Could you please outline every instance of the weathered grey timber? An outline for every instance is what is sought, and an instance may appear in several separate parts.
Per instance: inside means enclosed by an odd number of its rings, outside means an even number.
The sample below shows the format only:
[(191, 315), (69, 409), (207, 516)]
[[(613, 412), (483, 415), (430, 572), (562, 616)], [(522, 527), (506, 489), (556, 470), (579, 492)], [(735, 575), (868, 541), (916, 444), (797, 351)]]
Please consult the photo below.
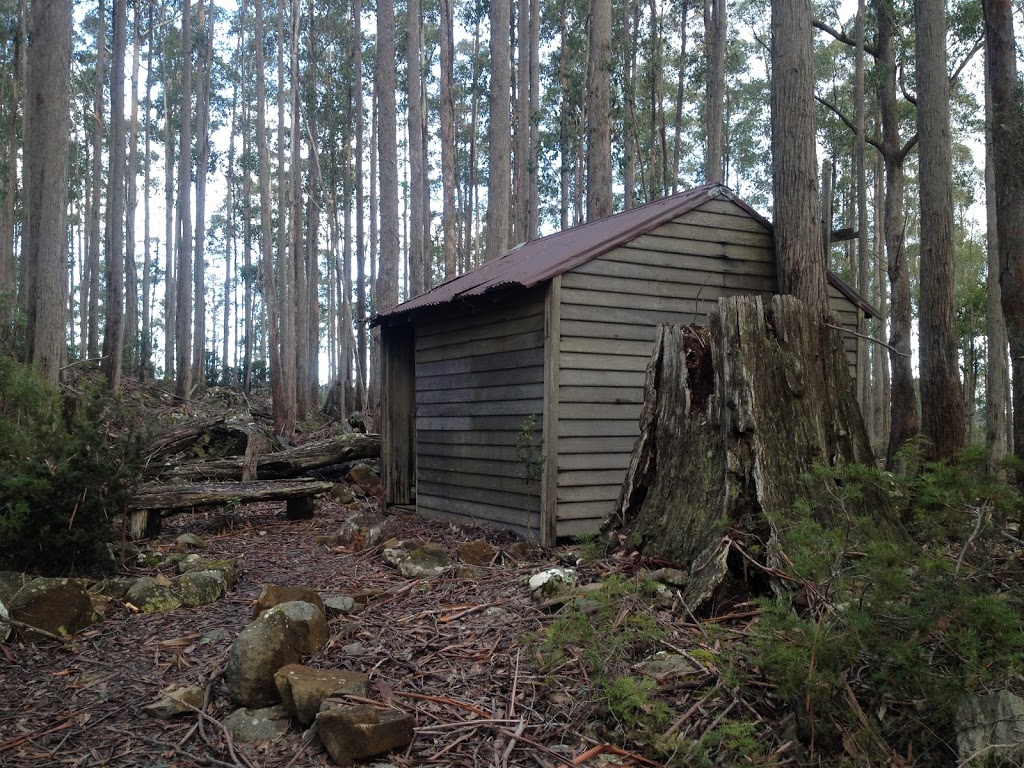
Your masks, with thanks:
[[(645, 372), (659, 323), (703, 323), (720, 298), (738, 295), (772, 295), (778, 290), (771, 224), (724, 187), (712, 184), (528, 243), (373, 319), (382, 326), (383, 354), (382, 470), (387, 504), (415, 504), (423, 512), (513, 529), (551, 544), (557, 538), (594, 533), (614, 507), (638, 435)], [(859, 316), (874, 310), (836, 278), (830, 275), (830, 304), (841, 327), (856, 331)], [(851, 372), (855, 372), (856, 337), (842, 334)], [(533, 439), (523, 441), (523, 428), (533, 423)]]
[[(256, 479), (277, 479), (294, 477), (310, 470), (363, 458), (377, 458), (380, 454), (380, 436), (375, 434), (351, 433), (255, 457)], [(252, 464), (254, 458), (241, 456), (190, 463), (174, 467), (165, 474), (174, 481), (193, 480), (241, 480), (247, 463)]]
[(129, 527), (132, 538), (155, 535), (159, 530), (159, 522), (162, 516), (198, 507), (225, 504), (230, 502), (239, 503), (279, 500), (287, 501), (286, 515), (290, 520), (311, 518), (313, 513), (313, 496), (328, 492), (335, 486), (330, 481), (292, 480), (287, 481), (268, 481), (203, 483), (184, 485), (168, 485), (157, 483), (140, 486), (129, 500), (130, 523)]
[[(803, 477), (816, 467), (873, 463), (873, 457), (838, 331), (822, 324), (820, 317), (792, 296), (774, 296), (768, 303), (757, 296), (722, 299), (711, 313), (707, 330), (665, 325), (659, 328), (655, 348), (647, 368), (640, 437), (636, 443), (614, 515), (606, 527), (627, 533), (627, 547), (692, 568), (687, 600), (692, 610), (710, 596), (728, 572), (727, 560), (732, 542), (750, 536), (769, 557), (778, 532), (773, 524), (786, 515), (804, 491)], [(893, 509), (881, 503), (869, 509), (877, 525), (898, 529)], [(826, 525), (839, 524), (836, 520), (820, 519)]]

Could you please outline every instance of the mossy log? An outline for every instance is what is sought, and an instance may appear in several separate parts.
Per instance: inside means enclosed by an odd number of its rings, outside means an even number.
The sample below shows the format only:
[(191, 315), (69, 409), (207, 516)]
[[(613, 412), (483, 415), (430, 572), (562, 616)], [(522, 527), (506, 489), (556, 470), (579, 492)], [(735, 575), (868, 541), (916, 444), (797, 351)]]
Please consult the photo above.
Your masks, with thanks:
[[(744, 570), (743, 557), (732, 556), (737, 544), (759, 552), (764, 565), (771, 565), (776, 523), (804, 493), (804, 477), (816, 467), (853, 463), (872, 464), (874, 459), (838, 331), (792, 296), (774, 296), (766, 305), (759, 296), (721, 299), (706, 328), (661, 326), (647, 371), (640, 433), (615, 513), (605, 526), (616, 531), (628, 547), (690, 568), (691, 582), (684, 597), (692, 610), (708, 600), (730, 572)], [(899, 529), (894, 510), (883, 505), (873, 511), (879, 525)], [(820, 520), (824, 525), (839, 524), (838, 520)]]
[(251, 479), (269, 480), (295, 477), (311, 470), (356, 459), (375, 458), (380, 456), (380, 436), (375, 434), (351, 433), (272, 453), (266, 453), (255, 456), (248, 452), (246, 457), (232, 457), (180, 465), (167, 472), (165, 476), (174, 481), (230, 480)]
[(197, 507), (264, 501), (283, 500), (287, 502), (286, 516), (289, 520), (306, 519), (313, 516), (313, 496), (331, 491), (335, 484), (327, 481), (290, 480), (276, 481), (205, 483), (185, 485), (167, 485), (156, 483), (139, 487), (129, 501), (129, 534), (133, 539), (157, 535), (161, 517)]

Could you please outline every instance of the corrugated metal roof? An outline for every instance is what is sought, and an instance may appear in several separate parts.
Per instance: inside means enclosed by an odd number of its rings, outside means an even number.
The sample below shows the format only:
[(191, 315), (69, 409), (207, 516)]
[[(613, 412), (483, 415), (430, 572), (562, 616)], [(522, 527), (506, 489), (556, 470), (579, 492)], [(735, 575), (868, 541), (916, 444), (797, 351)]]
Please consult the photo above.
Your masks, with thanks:
[[(377, 313), (370, 321), (374, 325), (423, 308), (447, 304), (458, 298), (477, 297), (492, 291), (514, 287), (528, 288), (547, 281), (608, 252), (716, 197), (724, 196), (742, 207), (747, 213), (770, 229), (772, 224), (724, 186), (713, 184), (698, 187), (607, 217), (573, 227), (539, 239), (518, 245), (503, 256), (447, 281), (391, 309)], [(847, 286), (830, 274), (830, 281), (872, 315), (870, 307)]]

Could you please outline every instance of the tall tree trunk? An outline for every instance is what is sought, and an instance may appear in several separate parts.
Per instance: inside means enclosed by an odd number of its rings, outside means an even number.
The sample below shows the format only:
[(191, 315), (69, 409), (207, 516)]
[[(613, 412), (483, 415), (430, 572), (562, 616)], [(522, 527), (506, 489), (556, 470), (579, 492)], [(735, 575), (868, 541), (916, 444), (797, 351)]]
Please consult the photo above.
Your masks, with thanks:
[(488, 196), (486, 222), (487, 229), (485, 258), (490, 261), (503, 255), (509, 248), (510, 199), (511, 177), (511, 103), (510, 38), (510, 3), (492, 2), (489, 9), (490, 32), (490, 57), (491, 67), (488, 134), (489, 148), (488, 173)]
[(68, 247), (67, 196), (70, 123), (70, 70), (72, 50), (72, 4), (70, 0), (34, 0), (30, 9), (27, 60), (24, 157), (26, 188), (25, 278), (28, 301), (27, 324), (27, 355), (30, 362), (51, 385), (56, 385), (66, 350), (67, 262)]
[(132, 83), (130, 97), (130, 116), (129, 125), (125, 236), (125, 352), (129, 375), (141, 377), (139, 331), (139, 296), (138, 269), (136, 259), (136, 217), (138, 198), (139, 103), (139, 81), (141, 49), (141, 30), (142, 12), (141, 3), (136, 2), (134, 10), (132, 68)]
[[(984, 0), (983, 8), (985, 12), (987, 77), (991, 98), (991, 141), (994, 164), (994, 181), (1001, 306), (1005, 320), (1012, 366), (1013, 449), (1017, 457), (1024, 457), (1024, 364), (1019, 364), (1024, 358), (1024, 148), (1024, 94), (1017, 73), (1013, 10), (1010, 0)], [(1018, 473), (1018, 482), (1022, 482), (1022, 473)]]
[(611, 0), (590, 0), (591, 23), (590, 30), (590, 64), (588, 70), (587, 96), (586, 211), (587, 220), (596, 220), (612, 214), (611, 134), (610, 125), (611, 102), (610, 87), (611, 49)]
[(25, 55), (24, 47), (25, 37), (23, 29), (27, 0), (18, 0), (16, 34), (11, 65), (11, 75), (5, 86), (0, 86), (0, 92), (4, 98), (4, 103), (0, 105), (0, 113), (6, 118), (0, 129), (7, 139), (0, 152), (0, 294), (12, 293), (15, 288), (15, 248), (18, 187), (19, 113), (21, 107), (19, 89), (21, 82), (18, 73)]
[(148, 5), (147, 53), (147, 76), (144, 106), (145, 116), (145, 147), (143, 211), (143, 261), (141, 339), (139, 375), (144, 382), (152, 377), (152, 331), (151, 326), (152, 308), (151, 287), (152, 259), (150, 229), (150, 199), (152, 124), (151, 110), (152, 106), (152, 79), (148, 73), (153, 72), (153, 2)]
[(191, 278), (192, 272), (191, 161), (192, 69), (192, 50), (191, 5), (190, 0), (181, 0), (183, 54), (180, 109), (180, 136), (178, 166), (178, 184), (176, 226), (177, 230), (177, 260), (175, 346), (176, 350), (175, 393), (180, 398), (189, 399), (192, 391), (192, 313)]
[(921, 217), (919, 337), (922, 430), (928, 441), (927, 453), (934, 460), (951, 459), (965, 447), (965, 407), (959, 375), (955, 321), (952, 160), (949, 114), (949, 82), (946, 66), (946, 29), (944, 0), (915, 0), (915, 16), (917, 67), (919, 158), (919, 185)]
[(290, 204), (289, 252), (291, 264), (290, 277), (291, 283), (288, 309), (292, 317), (285, 340), (287, 346), (285, 351), (292, 350), (294, 365), (291, 385), (294, 389), (294, 399), (297, 418), (306, 419), (310, 406), (309, 395), (306, 385), (309, 370), (308, 325), (304, 247), (301, 173), (302, 165), (302, 143), (300, 135), (301, 83), (299, 77), (299, 38), (302, 18), (300, 0), (291, 0), (290, 55), (290, 89), (291, 111), (290, 136), (291, 160), (289, 168)]
[(821, 217), (818, 195), (812, 59), (812, 12), (810, 0), (773, 0), (771, 5), (772, 57), (771, 110), (775, 248), (778, 266), (780, 293), (794, 295), (820, 314), (828, 313), (825, 258), (819, 243), (817, 228)]
[[(356, 231), (357, 305), (356, 309), (357, 331), (357, 387), (357, 408), (364, 409), (368, 383), (367, 372), (368, 346), (366, 328), (366, 303), (367, 297), (366, 274), (366, 261), (364, 181), (364, 133), (361, 28), (361, 0), (353, 0), (352, 12), (353, 24), (353, 66), (356, 98), (355, 117), (356, 221), (355, 225)], [(371, 228), (375, 227), (375, 215), (371, 215)]]
[(422, 87), (422, 14), (420, 0), (408, 0), (406, 19), (407, 43), (406, 47), (408, 108), (407, 117), (410, 184), (410, 231), (408, 242), (410, 297), (424, 292), (429, 284), (428, 251), (426, 237), (426, 220), (424, 214), (424, 201), (428, 199), (428, 187), (426, 175), (425, 150), (423, 135), (424, 111)]
[(99, 282), (101, 235), (100, 222), (102, 178), (102, 143), (104, 106), (103, 94), (105, 75), (104, 64), (106, 44), (105, 40), (106, 20), (104, 10), (104, 0), (99, 0), (96, 67), (92, 122), (93, 127), (92, 160), (91, 176), (92, 180), (92, 206), (88, 237), (88, 269), (89, 273), (88, 294), (88, 321), (87, 356), (94, 359), (99, 357)]
[(106, 279), (105, 324), (103, 342), (103, 366), (110, 391), (120, 391), (123, 366), (125, 331), (124, 325), (125, 183), (126, 159), (124, 107), (124, 80), (126, 37), (127, 0), (113, 0), (113, 31), (110, 92), (111, 96), (109, 195), (108, 210), (110, 239), (106, 265)]
[(724, 156), (725, 134), (724, 114), (725, 104), (725, 59), (727, 40), (727, 10), (725, 0), (704, 0), (704, 21), (708, 60), (707, 65), (706, 98), (707, 132), (705, 163), (705, 183), (724, 183)]
[[(171, 381), (174, 377), (175, 363), (176, 358), (174, 341), (177, 324), (177, 290), (176, 267), (175, 192), (174, 181), (175, 153), (172, 128), (172, 115), (174, 107), (171, 97), (170, 82), (165, 82), (163, 89), (164, 123), (163, 137), (164, 141), (165, 197), (165, 236), (164, 247), (165, 255), (164, 328), (165, 334), (164, 357), (164, 378)], [(160, 27), (164, 28), (166, 21), (166, 4), (160, 4)], [(170, 58), (165, 34), (162, 53), (165, 60)], [(165, 73), (165, 81), (170, 81), (169, 76)]]
[(540, 142), (540, 31), (541, 22), (540, 0), (529, 0), (530, 5), (529, 52), (530, 80), (529, 115), (530, 129), (530, 141), (527, 159), (528, 166), (527, 239), (536, 239), (539, 234), (539, 166), (538, 157)]
[(256, 139), (258, 156), (261, 226), (264, 236), (260, 238), (263, 305), (267, 314), (267, 343), (270, 362), (270, 374), (275, 432), (280, 435), (286, 433), (285, 415), (280, 405), (284, 400), (284, 377), (280, 361), (279, 324), (273, 257), (274, 243), (270, 235), (273, 231), (271, 216), (270, 164), (266, 125), (267, 104), (264, 53), (263, 0), (254, 0), (255, 28), (256, 122)]
[(527, 242), (530, 238), (528, 231), (529, 209), (530, 97), (530, 72), (529, 57), (530, 35), (529, 0), (516, 0), (516, 36), (518, 60), (515, 76), (516, 88), (516, 97), (514, 111), (514, 164), (512, 220), (513, 238), (514, 243)]
[(457, 246), (455, 189), (457, 185), (457, 167), (455, 129), (454, 84), (454, 27), (453, 0), (440, 0), (440, 106), (442, 169), (442, 231), (445, 279), (450, 279), (457, 274)]
[[(856, 48), (855, 53), (855, 123), (856, 131), (854, 153), (854, 170), (856, 190), (857, 220), (857, 290), (864, 298), (869, 296), (869, 279), (868, 264), (869, 248), (866, 153), (865, 86), (865, 0), (858, 0), (855, 27)], [(858, 399), (867, 419), (874, 415), (870, 405), (871, 393), (871, 382), (867, 343), (867, 320), (863, 313), (859, 313), (858, 321), (857, 358), (857, 375)]]
[(882, 142), (885, 171), (884, 229), (891, 302), (889, 342), (891, 375), (890, 426), (887, 449), (887, 466), (891, 467), (900, 448), (919, 431), (918, 409), (911, 358), (912, 310), (909, 268), (905, 245), (905, 223), (903, 210), (904, 182), (903, 162), (910, 147), (901, 147), (899, 113), (897, 99), (897, 73), (894, 43), (895, 29), (891, 10), (885, 0), (876, 0), (875, 13), (877, 28), (877, 60), (882, 68), (878, 86), (882, 131)]
[(214, 19), (214, 7), (211, 0), (209, 8), (204, 10), (202, 0), (197, 3), (198, 19), (203, 45), (197, 87), (197, 115), (196, 138), (197, 149), (196, 188), (196, 220), (194, 268), (193, 273), (195, 301), (194, 314), (193, 367), (195, 371), (195, 385), (202, 388), (206, 380), (206, 321), (205, 282), (206, 260), (205, 256), (206, 236), (206, 191), (210, 153), (210, 112), (211, 104)]
[(234, 292), (232, 286), (232, 267), (237, 271), (235, 177), (235, 171), (238, 89), (237, 84), (232, 88), (227, 171), (227, 184), (225, 206), (225, 267), (223, 293), (224, 310), (223, 319), (221, 365), (221, 382), (223, 386), (232, 386), (237, 384), (237, 376), (232, 377), (229, 361), (230, 351), (230, 337), (232, 309), (231, 298)]
[(683, 0), (680, 15), (680, 52), (674, 120), (673, 169), (673, 177), (672, 190), (674, 194), (678, 191), (681, 150), (683, 109), (685, 90), (687, 31), (688, 0)]

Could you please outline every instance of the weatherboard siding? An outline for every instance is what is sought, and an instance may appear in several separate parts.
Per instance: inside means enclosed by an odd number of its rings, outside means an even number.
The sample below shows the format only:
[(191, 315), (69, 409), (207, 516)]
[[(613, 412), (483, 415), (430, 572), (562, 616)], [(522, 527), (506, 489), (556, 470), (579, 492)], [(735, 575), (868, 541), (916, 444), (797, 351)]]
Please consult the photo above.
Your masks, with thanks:
[(777, 282), (770, 230), (730, 201), (713, 200), (561, 276), (558, 405), (557, 537), (594, 533), (615, 505), (638, 431), (644, 379), (658, 323), (704, 323), (719, 298), (739, 294), (776, 292)]
[(536, 538), (540, 523), (540, 493), (538, 481), (524, 482), (525, 467), (517, 459), (516, 440), (529, 417), (536, 419), (538, 437), (542, 422), (544, 394), (544, 293), (541, 289), (517, 293), (516, 300), (491, 309), (479, 309), (472, 314), (452, 312), (425, 318), (417, 323), (415, 349), (416, 387), (416, 500), (419, 511), (468, 523), (500, 526)]

